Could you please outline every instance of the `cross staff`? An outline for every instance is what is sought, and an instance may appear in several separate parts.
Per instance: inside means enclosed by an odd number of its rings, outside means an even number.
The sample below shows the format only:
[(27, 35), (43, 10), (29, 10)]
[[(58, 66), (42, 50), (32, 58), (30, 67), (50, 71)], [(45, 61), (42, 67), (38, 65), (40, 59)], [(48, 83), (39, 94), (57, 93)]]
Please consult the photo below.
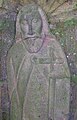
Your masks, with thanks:
[(54, 120), (54, 112), (55, 98), (55, 91), (56, 83), (56, 79), (52, 77), (52, 72), (54, 68), (54, 63), (55, 59), (54, 52), (54, 47), (52, 44), (49, 48), (49, 55), (51, 59), (50, 66), (50, 70), (49, 83), (48, 97), (48, 120)]

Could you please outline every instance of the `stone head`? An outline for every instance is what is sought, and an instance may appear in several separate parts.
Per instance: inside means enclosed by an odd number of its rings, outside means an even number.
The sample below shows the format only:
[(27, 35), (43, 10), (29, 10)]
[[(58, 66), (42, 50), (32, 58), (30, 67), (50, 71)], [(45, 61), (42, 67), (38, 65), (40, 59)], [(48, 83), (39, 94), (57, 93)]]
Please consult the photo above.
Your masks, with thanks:
[(16, 29), (16, 40), (19, 40), (20, 38), (23, 39), (34, 37), (40, 37), (44, 35), (49, 33), (49, 29), (47, 20), (45, 14), (41, 8), (35, 4), (28, 4), (26, 5), (20, 10), (17, 18)]

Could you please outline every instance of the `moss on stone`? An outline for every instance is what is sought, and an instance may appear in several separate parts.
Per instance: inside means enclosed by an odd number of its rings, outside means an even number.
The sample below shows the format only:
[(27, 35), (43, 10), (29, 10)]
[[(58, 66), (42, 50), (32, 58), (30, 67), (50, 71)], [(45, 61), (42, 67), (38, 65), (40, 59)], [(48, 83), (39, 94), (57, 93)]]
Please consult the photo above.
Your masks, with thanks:
[(77, 75), (73, 76), (75, 75), (73, 75), (71, 80), (76, 84), (77, 84)]

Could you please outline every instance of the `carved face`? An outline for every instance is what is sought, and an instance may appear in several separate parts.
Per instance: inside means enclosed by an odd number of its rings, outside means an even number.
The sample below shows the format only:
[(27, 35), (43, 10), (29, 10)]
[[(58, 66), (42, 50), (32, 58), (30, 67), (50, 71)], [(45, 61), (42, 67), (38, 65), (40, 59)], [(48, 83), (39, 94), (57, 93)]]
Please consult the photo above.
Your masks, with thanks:
[(23, 12), (22, 13), (20, 19), (20, 23), (21, 33), (24, 39), (32, 37), (37, 37), (41, 36), (42, 26), (42, 22), (41, 17), (37, 9), (35, 8), (28, 8), (28, 10), (26, 10)]

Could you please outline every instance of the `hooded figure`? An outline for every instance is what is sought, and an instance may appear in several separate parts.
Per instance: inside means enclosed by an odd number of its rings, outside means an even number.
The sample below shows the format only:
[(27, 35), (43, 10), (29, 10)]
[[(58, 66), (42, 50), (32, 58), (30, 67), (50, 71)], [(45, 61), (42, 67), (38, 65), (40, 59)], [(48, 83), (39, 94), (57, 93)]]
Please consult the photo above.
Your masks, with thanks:
[(34, 4), (30, 4), (25, 6), (20, 10), (20, 11), (17, 18), (16, 29), (16, 42), (11, 48), (8, 53), (7, 60), (7, 69), (8, 85), (10, 100), (10, 120), (66, 120), (68, 119), (69, 109), (69, 105), (70, 93), (69, 95), (70, 87), (70, 75), (68, 66), (66, 58), (64, 53), (60, 45), (52, 34), (50, 34), (48, 25), (47, 20), (45, 14), (42, 10), (41, 8)]

